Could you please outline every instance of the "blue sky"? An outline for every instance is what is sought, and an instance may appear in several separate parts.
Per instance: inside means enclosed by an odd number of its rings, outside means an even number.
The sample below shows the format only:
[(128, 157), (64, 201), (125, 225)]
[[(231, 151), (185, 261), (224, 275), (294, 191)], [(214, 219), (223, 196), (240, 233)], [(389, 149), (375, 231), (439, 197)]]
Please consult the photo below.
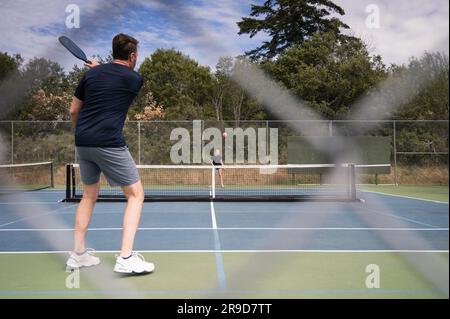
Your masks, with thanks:
[[(191, 0), (187, 1), (169, 0), (162, 1), (152, 0), (115, 1), (101, 0), (78, 1), (74, 0), (1, 0), (0, 5), (0, 29), (2, 40), (0, 51), (12, 53), (19, 53), (27, 59), (36, 56), (49, 58), (59, 62), (67, 69), (78, 62), (65, 52), (57, 43), (57, 36), (61, 34), (70, 35), (82, 46), (88, 55), (98, 54), (103, 56), (109, 54), (112, 36), (119, 32), (129, 33), (139, 39), (141, 43), (140, 62), (157, 48), (175, 48), (190, 56), (204, 65), (214, 67), (220, 56), (230, 55), (234, 56), (258, 46), (264, 38), (263, 34), (251, 39), (246, 35), (238, 36), (238, 28), (236, 22), (249, 14), (251, 3), (262, 3), (264, 0)], [(372, 53), (382, 54), (385, 63), (406, 63), (409, 57), (421, 55), (425, 51), (443, 51), (448, 53), (449, 4), (447, 0), (335, 0), (347, 13), (342, 19), (352, 27), (351, 32), (369, 43)], [(67, 29), (65, 22), (67, 14), (65, 10), (68, 4), (76, 4), (80, 9), (80, 29)], [(369, 29), (365, 23), (367, 16), (366, 9), (368, 4), (376, 4), (380, 11), (380, 29)]]

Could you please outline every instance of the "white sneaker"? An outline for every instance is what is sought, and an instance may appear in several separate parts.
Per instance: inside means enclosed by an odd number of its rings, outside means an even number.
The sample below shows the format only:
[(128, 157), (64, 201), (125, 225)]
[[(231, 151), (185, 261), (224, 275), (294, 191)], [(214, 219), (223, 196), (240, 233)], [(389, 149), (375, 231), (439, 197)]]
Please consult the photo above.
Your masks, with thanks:
[(114, 269), (114, 272), (121, 273), (130, 274), (134, 273), (135, 274), (149, 273), (153, 272), (155, 267), (153, 263), (146, 262), (143, 256), (139, 253), (133, 252), (131, 257), (125, 259), (119, 256), (117, 257), (116, 262)]
[(84, 267), (89, 267), (94, 266), (100, 264), (100, 260), (98, 257), (94, 256), (95, 251), (92, 249), (88, 249), (81, 255), (76, 254), (78, 253), (72, 252), (69, 257), (69, 258), (66, 263), (66, 267), (73, 269), (78, 269)]

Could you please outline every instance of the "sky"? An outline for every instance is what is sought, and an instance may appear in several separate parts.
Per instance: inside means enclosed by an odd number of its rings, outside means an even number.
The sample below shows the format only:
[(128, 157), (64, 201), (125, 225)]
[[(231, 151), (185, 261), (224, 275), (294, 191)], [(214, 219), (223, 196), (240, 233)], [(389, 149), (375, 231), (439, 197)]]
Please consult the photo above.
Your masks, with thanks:
[[(266, 34), (259, 34), (251, 39), (246, 35), (238, 35), (239, 30), (236, 23), (249, 14), (251, 5), (265, 2), (261, 0), (124, 0), (120, 1), (102, 0), (33, 0), (1, 0), (0, 5), (0, 30), (1, 38), (0, 51), (12, 54), (19, 53), (27, 60), (33, 57), (44, 57), (58, 62), (66, 69), (70, 69), (74, 64), (83, 65), (65, 51), (57, 42), (57, 37), (62, 34), (71, 36), (84, 50), (88, 56), (98, 55), (107, 56), (110, 52), (112, 36), (120, 32), (127, 33), (137, 38), (140, 42), (140, 55), (138, 65), (157, 48), (176, 48), (204, 65), (214, 68), (220, 56), (237, 56), (258, 46), (266, 38)], [(350, 32), (368, 42), (372, 54), (380, 54), (386, 64), (394, 63), (398, 64), (407, 63), (410, 56), (420, 56), (426, 51), (445, 51), (448, 55), (449, 39), (449, 4), (447, 0), (334, 0), (347, 12), (341, 19), (351, 27)], [(79, 28), (68, 28), (65, 21), (69, 15), (66, 10), (70, 4), (76, 5), (79, 10)]]

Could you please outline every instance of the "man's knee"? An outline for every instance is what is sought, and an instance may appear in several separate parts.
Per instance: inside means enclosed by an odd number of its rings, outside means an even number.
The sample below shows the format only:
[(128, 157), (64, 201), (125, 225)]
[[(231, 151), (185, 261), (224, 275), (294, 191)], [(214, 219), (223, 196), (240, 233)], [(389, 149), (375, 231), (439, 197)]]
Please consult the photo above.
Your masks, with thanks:
[(139, 181), (134, 184), (123, 188), (124, 190), (125, 195), (129, 201), (131, 199), (143, 202), (145, 198), (144, 190), (140, 181)]
[(132, 196), (137, 200), (141, 202), (144, 202), (145, 197), (143, 189), (141, 188), (140, 190), (134, 193), (133, 194)]
[(86, 185), (84, 186), (83, 195), (83, 199), (91, 201), (96, 201), (98, 197), (99, 191), (99, 186), (98, 184), (94, 184), (92, 185)]

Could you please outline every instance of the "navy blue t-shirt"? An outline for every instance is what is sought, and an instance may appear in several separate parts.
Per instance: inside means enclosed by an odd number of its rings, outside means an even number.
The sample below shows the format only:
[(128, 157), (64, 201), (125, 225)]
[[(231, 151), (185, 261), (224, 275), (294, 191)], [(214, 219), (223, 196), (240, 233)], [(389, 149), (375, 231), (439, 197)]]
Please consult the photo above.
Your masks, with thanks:
[(73, 95), (84, 102), (79, 115), (76, 126), (75, 139), (76, 146), (95, 147), (122, 147), (126, 145), (122, 132), (128, 110), (133, 100), (137, 95), (143, 83), (143, 78), (136, 72), (122, 65), (113, 63), (108, 63), (90, 69), (84, 76)]

